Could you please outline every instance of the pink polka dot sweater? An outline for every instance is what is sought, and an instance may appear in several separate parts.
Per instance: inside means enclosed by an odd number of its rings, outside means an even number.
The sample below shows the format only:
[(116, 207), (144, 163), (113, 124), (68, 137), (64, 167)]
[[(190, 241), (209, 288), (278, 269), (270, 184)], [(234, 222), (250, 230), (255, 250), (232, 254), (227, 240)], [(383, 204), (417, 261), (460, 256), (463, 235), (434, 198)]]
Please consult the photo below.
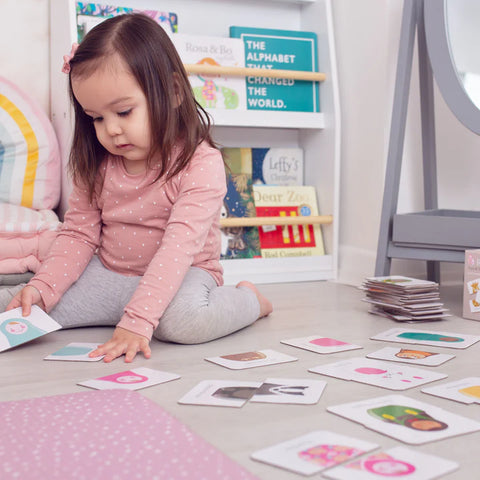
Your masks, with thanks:
[(187, 167), (166, 184), (160, 180), (152, 184), (157, 175), (155, 170), (139, 175), (128, 175), (120, 158), (109, 157), (101, 168), (103, 184), (90, 204), (86, 190), (74, 186), (62, 229), (42, 266), (29, 283), (39, 290), (48, 312), (53, 308), (67, 289), (79, 278), (95, 252), (107, 268), (125, 275), (142, 276), (139, 286), (127, 306), (118, 326), (146, 337), (150, 339), (163, 313), (178, 290), (187, 271), (192, 265), (209, 271), (220, 286), (223, 282), (222, 269), (219, 260), (221, 243), (219, 226), (220, 210), (226, 190), (224, 165), (220, 152), (202, 143)]

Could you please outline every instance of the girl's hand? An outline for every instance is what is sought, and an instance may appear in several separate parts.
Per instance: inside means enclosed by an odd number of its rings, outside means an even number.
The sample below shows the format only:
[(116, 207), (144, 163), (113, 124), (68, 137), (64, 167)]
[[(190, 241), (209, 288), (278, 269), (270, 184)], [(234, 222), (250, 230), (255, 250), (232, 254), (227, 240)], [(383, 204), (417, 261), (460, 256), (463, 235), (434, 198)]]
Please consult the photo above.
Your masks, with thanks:
[(31, 314), (31, 305), (37, 305), (43, 310), (45, 310), (45, 306), (41, 296), (39, 292), (35, 287), (27, 285), (21, 291), (16, 294), (6, 308), (6, 311), (19, 307), (22, 307), (22, 316), (27, 316)]
[(151, 350), (149, 346), (149, 340), (145, 337), (134, 333), (120, 327), (116, 327), (111, 339), (105, 343), (101, 345), (94, 351), (89, 354), (90, 357), (97, 357), (101, 355), (105, 355), (103, 362), (109, 363), (121, 355), (125, 354), (125, 362), (128, 363), (132, 362), (138, 352), (142, 351), (147, 360), (151, 355)]

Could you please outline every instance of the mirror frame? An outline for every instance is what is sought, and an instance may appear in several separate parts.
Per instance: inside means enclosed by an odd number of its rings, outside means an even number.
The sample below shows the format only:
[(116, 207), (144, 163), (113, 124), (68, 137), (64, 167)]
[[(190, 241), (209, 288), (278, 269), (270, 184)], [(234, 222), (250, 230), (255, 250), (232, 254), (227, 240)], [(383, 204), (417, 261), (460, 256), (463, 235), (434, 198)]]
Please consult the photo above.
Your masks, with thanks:
[(445, 101), (458, 120), (476, 134), (480, 134), (480, 110), (472, 101), (468, 95), (458, 75), (455, 64), (452, 57), (447, 28), (446, 7), (447, 0), (424, 0), (424, 19), (427, 48), (435, 80)]

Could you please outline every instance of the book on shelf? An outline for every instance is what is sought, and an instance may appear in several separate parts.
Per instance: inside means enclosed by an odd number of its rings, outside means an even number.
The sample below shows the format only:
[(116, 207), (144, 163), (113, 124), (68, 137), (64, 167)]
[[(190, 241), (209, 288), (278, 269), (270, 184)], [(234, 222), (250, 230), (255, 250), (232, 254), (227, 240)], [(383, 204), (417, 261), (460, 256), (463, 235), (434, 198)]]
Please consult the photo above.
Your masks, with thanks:
[(137, 9), (133, 8), (102, 4), (85, 2), (76, 2), (76, 10), (77, 30), (78, 42), (80, 43), (84, 37), (92, 28), (108, 18), (128, 13), (134, 13), (141, 12), (151, 17), (155, 20), (169, 33), (178, 32), (178, 18), (176, 13), (153, 10)]
[[(317, 34), (313, 32), (246, 27), (239, 26), (230, 26), (230, 37), (243, 39), (245, 47), (245, 67), (256, 68), (318, 72)], [(320, 107), (318, 82), (290, 79), (250, 76), (246, 78), (247, 100), (247, 109), (254, 110), (265, 110), (311, 112), (320, 112)]]
[[(244, 45), (241, 40), (232, 38), (182, 34), (177, 33), (171, 37), (184, 64), (196, 64), (209, 66), (244, 67)], [(204, 74), (190, 74), (189, 79), (196, 99), (203, 108), (213, 109), (246, 110), (246, 100), (245, 77)]]
[[(251, 150), (247, 148), (222, 148), (222, 154), (226, 166), (227, 184), (227, 189), (221, 214), (222, 218), (235, 217), (255, 217), (256, 213), (252, 185), (252, 165)], [(221, 259), (250, 258), (261, 257), (258, 227), (221, 227)]]
[[(262, 258), (277, 258), (299, 256), (325, 255), (321, 228), (319, 224), (309, 224), (307, 225), (271, 225), (258, 227), (261, 252)], [(290, 217), (318, 215), (318, 208), (315, 187), (302, 185), (283, 186), (253, 185), (254, 198), (257, 217)]]
[(303, 149), (299, 148), (256, 148), (251, 148), (252, 156), (252, 178), (253, 184), (286, 185), (302, 185), (304, 168), (303, 157)]

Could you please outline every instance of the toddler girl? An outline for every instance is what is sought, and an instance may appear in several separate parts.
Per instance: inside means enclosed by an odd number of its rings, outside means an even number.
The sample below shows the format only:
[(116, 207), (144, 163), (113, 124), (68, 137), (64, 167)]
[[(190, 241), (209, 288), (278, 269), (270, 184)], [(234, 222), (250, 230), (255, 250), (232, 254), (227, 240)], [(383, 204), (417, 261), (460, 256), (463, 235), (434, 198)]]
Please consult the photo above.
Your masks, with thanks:
[(98, 325), (116, 325), (112, 338), (97, 349), (91, 356), (105, 355), (104, 361), (109, 362), (125, 353), (125, 362), (131, 362), (138, 351), (148, 358), (151, 354), (149, 343), (152, 335), (160, 340), (182, 343), (200, 343), (224, 336), (248, 325), (273, 311), (271, 303), (249, 282), (241, 282), (235, 287), (222, 286), (222, 269), (219, 262), (220, 246), (219, 216), (226, 189), (223, 159), (211, 139), (209, 118), (195, 100), (183, 65), (169, 37), (155, 21), (142, 14), (128, 14), (107, 19), (90, 31), (79, 46), (74, 46), (70, 55), (65, 57), (64, 72), (69, 74), (69, 91), (75, 114), (75, 122), (69, 168), (73, 181), (73, 188), (62, 228), (40, 269), (27, 285), (8, 304), (7, 309), (22, 306), (24, 316), (30, 314), (31, 304), (38, 304), (65, 328)]

